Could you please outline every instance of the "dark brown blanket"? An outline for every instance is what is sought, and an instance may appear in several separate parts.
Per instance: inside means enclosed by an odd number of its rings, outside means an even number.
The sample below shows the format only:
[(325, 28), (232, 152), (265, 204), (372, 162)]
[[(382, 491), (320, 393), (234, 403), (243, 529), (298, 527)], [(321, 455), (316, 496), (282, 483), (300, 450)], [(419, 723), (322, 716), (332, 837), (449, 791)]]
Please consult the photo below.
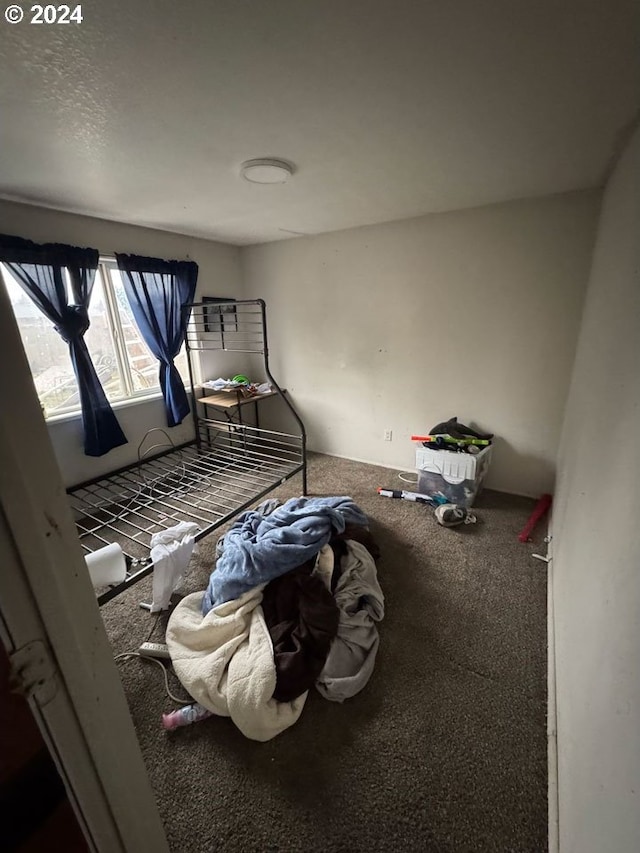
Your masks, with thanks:
[(273, 643), (277, 682), (273, 697), (280, 702), (292, 701), (313, 686), (324, 666), (331, 643), (337, 633), (339, 612), (332, 595), (319, 577), (311, 575), (315, 562), (314, 558), (301, 566), (271, 581), (264, 590), (262, 606), (266, 623)]
[(361, 525), (347, 524), (343, 533), (333, 535), (329, 543), (334, 553), (334, 567), (330, 592), (320, 578), (311, 575), (317, 558), (312, 558), (301, 566), (271, 581), (264, 590), (262, 605), (266, 624), (273, 644), (276, 673), (276, 688), (272, 697), (281, 702), (292, 701), (314, 685), (324, 666), (332, 642), (338, 630), (339, 612), (332, 594), (339, 578), (341, 559), (347, 552), (346, 540), (354, 540), (364, 544), (376, 562), (381, 554), (371, 531)]

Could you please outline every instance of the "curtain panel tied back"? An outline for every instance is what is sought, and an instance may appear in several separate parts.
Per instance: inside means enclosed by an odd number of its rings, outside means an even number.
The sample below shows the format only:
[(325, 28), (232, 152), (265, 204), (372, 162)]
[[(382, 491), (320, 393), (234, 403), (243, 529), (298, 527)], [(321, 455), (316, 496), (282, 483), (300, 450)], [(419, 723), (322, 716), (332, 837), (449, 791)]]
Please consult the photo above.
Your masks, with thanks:
[[(0, 235), (0, 260), (11, 272), (23, 290), (52, 324), (69, 347), (71, 360), (77, 382), (83, 422), (85, 455), (102, 456), (114, 448), (126, 444), (127, 440), (109, 403), (90, 356), (84, 337), (90, 325), (89, 306), (99, 259), (99, 251), (89, 248), (81, 248), (60, 244), (38, 244), (19, 237)], [(68, 273), (68, 284), (65, 278), (65, 269)]]
[(156, 259), (132, 255), (116, 254), (117, 265), (122, 273), (125, 292), (137, 325), (144, 340), (160, 363), (159, 381), (164, 399), (168, 426), (177, 426), (189, 414), (190, 408), (183, 381), (173, 362), (185, 340), (188, 318), (185, 307), (194, 301), (199, 266), (195, 262)]

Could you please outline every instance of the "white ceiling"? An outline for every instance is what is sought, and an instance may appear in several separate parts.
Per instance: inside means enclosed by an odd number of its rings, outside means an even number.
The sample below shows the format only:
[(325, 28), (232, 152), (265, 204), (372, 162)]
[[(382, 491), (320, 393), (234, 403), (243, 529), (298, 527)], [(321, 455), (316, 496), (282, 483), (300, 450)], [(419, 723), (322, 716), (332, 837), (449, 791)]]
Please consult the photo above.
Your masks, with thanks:
[[(0, 196), (71, 211), (240, 244), (260, 242), (502, 201), (599, 185), (640, 102), (640, 24), (636, 0), (212, 0), (84, 0), (81, 25), (0, 24)], [(271, 156), (295, 163), (296, 175), (286, 185), (256, 186), (239, 178), (239, 164), (246, 159)]]

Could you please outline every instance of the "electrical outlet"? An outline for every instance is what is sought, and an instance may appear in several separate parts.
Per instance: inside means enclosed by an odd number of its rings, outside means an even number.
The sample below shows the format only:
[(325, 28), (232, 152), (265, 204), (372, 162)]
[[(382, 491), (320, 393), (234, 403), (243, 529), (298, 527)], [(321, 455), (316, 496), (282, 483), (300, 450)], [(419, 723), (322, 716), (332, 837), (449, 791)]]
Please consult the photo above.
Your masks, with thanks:
[(392, 439), (392, 430), (390, 429), (385, 429), (384, 432), (384, 440), (387, 441), (391, 441)]

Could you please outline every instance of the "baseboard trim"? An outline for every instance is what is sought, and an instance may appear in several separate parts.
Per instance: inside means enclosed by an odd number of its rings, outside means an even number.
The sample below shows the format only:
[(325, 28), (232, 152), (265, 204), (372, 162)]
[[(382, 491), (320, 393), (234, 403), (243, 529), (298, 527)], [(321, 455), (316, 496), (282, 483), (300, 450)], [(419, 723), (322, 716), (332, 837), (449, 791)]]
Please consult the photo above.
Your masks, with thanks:
[[(559, 796), (558, 773), (557, 716), (555, 633), (554, 588), (554, 562), (551, 558), (547, 564), (547, 603), (548, 671), (547, 675), (548, 687), (547, 734), (548, 764), (548, 849), (549, 853), (559, 853), (560, 848), (559, 835)], [(552, 516), (548, 528), (549, 542), (546, 556), (553, 558)]]
[(308, 449), (310, 453), (314, 453), (318, 455), (322, 455), (370, 465), (404, 473), (414, 473), (415, 469), (402, 468), (396, 465), (388, 464), (359, 457), (348, 456), (344, 454), (334, 453), (330, 453), (326, 451), (314, 449), (310, 447)]
[[(391, 470), (398, 472), (412, 474), (416, 471), (415, 467), (411, 468), (402, 468), (398, 466), (359, 457), (348, 456), (344, 454), (333, 453), (308, 447), (308, 452), (318, 454), (375, 466)], [(494, 487), (487, 484), (486, 488), (505, 494), (533, 499), (537, 499), (541, 495), (534, 495), (522, 492), (518, 492)]]

